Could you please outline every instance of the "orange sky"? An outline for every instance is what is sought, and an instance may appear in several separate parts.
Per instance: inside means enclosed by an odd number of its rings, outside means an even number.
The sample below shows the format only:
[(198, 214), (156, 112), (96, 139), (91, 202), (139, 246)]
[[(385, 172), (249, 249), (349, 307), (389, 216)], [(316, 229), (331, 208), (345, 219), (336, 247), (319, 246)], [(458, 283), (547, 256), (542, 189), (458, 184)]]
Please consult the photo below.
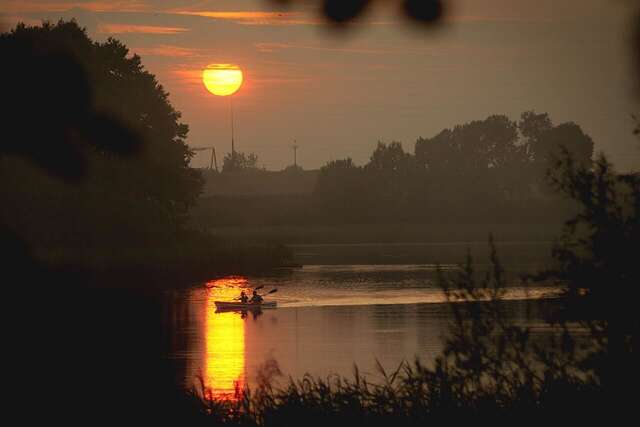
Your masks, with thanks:
[[(556, 121), (576, 121), (596, 140), (596, 148), (605, 150), (621, 168), (640, 167), (640, 145), (631, 134), (633, 122), (629, 116), (639, 109), (632, 92), (630, 47), (631, 2), (604, 0), (483, 0), (450, 0), (446, 23), (437, 31), (410, 31), (396, 12), (397, 1), (381, 1), (346, 34), (334, 34), (317, 14), (317, 1), (302, 1), (292, 9), (272, 9), (274, 3), (263, 0), (186, 1), (182, 0), (63, 1), (10, 0), (0, 3), (0, 21), (5, 29), (21, 20), (29, 23), (75, 17), (99, 41), (113, 35), (143, 57), (143, 63), (171, 93), (171, 100), (191, 128), (189, 143), (194, 146), (216, 145), (220, 153), (231, 149), (227, 100), (211, 96), (200, 82), (201, 68), (210, 63), (236, 63), (243, 68), (246, 83), (234, 97), (237, 149), (258, 153), (261, 165), (277, 170), (292, 162), (292, 139), (299, 141), (298, 162), (305, 168), (317, 168), (329, 160), (350, 156), (358, 163), (364, 163), (378, 140), (400, 140), (410, 152), (418, 136), (431, 136), (443, 128), (499, 112), (514, 117), (527, 108), (549, 112)], [(203, 153), (193, 161), (196, 166), (206, 165), (208, 155)]]

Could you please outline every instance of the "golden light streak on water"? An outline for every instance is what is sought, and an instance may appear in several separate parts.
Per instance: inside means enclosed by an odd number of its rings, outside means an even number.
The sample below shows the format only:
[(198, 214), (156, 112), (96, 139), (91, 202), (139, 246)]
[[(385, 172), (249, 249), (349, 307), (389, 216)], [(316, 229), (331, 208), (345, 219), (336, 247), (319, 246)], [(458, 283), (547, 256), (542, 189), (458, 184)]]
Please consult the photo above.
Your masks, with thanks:
[(219, 398), (232, 399), (236, 397), (236, 391), (243, 388), (246, 380), (245, 365), (245, 328), (244, 321), (237, 312), (215, 313), (214, 300), (231, 300), (239, 295), (240, 289), (246, 286), (246, 279), (239, 277), (228, 277), (208, 283), (205, 330), (205, 352), (204, 386), (213, 396)]

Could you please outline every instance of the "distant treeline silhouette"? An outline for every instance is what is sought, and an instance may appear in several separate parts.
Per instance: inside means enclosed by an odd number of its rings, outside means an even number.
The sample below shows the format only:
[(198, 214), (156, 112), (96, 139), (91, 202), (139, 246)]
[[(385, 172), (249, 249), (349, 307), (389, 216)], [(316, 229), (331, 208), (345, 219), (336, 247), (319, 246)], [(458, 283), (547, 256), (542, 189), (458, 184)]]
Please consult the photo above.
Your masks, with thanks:
[(235, 151), (232, 153), (227, 153), (223, 160), (223, 164), (222, 171), (224, 172), (245, 171), (258, 170), (258, 156), (254, 153), (246, 153)]
[(564, 146), (580, 164), (589, 166), (593, 151), (593, 141), (575, 123), (565, 123), (555, 126), (547, 114), (538, 114), (530, 111), (523, 114), (517, 123), (502, 115), (497, 115), (444, 130), (432, 138), (418, 138), (414, 154), (405, 152), (399, 142), (384, 143), (379, 142), (368, 163), (361, 167), (356, 166), (350, 158), (330, 162), (321, 169), (315, 193), (319, 205), (331, 217), (352, 221), (363, 219), (376, 221), (403, 220), (418, 220), (422, 218), (464, 217), (469, 218), (517, 214), (539, 201), (548, 201), (555, 198), (545, 180), (545, 173)]
[[(570, 213), (571, 204), (554, 194), (546, 178), (546, 172), (565, 149), (578, 165), (588, 168), (592, 163), (593, 141), (577, 124), (571, 122), (555, 125), (548, 114), (526, 111), (517, 122), (501, 114), (446, 129), (431, 138), (418, 138), (414, 153), (406, 152), (400, 142), (378, 143), (367, 164), (358, 167), (351, 158), (332, 160), (320, 169), (313, 192), (306, 195), (296, 192), (285, 193), (287, 186), (282, 186), (282, 193), (265, 192), (261, 195), (245, 192), (234, 197), (225, 190), (225, 197), (203, 197), (193, 214), (199, 223), (208, 227), (229, 224), (323, 224), (327, 223), (350, 224), (358, 223), (429, 222), (559, 222)], [(245, 175), (233, 178), (245, 182), (255, 181), (255, 189), (263, 187), (262, 171), (244, 167)], [(224, 181), (221, 174), (205, 174), (209, 188)], [(280, 178), (296, 181), (299, 175), (283, 173)]]

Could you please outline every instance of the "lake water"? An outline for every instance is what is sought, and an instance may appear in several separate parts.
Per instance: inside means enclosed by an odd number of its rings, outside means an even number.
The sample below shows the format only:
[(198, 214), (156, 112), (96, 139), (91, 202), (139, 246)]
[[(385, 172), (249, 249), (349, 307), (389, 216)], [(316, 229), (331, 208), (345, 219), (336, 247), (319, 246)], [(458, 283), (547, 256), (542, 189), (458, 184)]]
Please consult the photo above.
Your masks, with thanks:
[[(198, 377), (216, 396), (232, 396), (236, 387), (255, 384), (256, 375), (267, 362), (276, 360), (283, 375), (281, 381), (289, 376), (297, 379), (306, 373), (325, 377), (330, 374), (351, 375), (357, 363), (360, 372), (375, 380), (379, 375), (375, 368), (377, 359), (386, 370), (393, 370), (403, 361), (411, 361), (416, 357), (429, 364), (442, 348), (441, 337), (446, 333), (451, 314), (436, 283), (436, 266), (427, 264), (393, 265), (314, 265), (261, 277), (230, 276), (213, 280), (191, 289), (172, 293), (174, 341), (174, 357), (181, 368), (182, 379), (187, 387), (198, 383)], [(249, 289), (263, 285), (261, 292), (279, 289), (264, 299), (278, 302), (278, 309), (264, 309), (261, 313), (215, 312), (215, 300), (233, 300), (242, 289)], [(513, 300), (553, 297), (558, 289), (542, 286), (525, 288), (514, 279), (510, 279), (506, 298)], [(449, 273), (455, 273), (456, 265), (445, 265), (441, 268)], [(534, 318), (526, 321), (544, 328), (544, 321)], [(525, 316), (516, 309), (512, 314), (516, 318)]]

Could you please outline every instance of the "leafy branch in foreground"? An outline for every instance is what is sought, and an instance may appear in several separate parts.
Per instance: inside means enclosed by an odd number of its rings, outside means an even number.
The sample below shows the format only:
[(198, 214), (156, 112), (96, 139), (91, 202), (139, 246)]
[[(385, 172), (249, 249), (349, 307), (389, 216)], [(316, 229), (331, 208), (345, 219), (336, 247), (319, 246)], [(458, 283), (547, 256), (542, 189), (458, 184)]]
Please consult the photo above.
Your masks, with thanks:
[(637, 245), (640, 240), (640, 176), (636, 173), (616, 173), (603, 154), (598, 157), (591, 168), (577, 165), (566, 151), (556, 160), (555, 167), (550, 170), (549, 177), (552, 184), (568, 198), (577, 202), (581, 210), (565, 223), (564, 232), (556, 244), (553, 253), (558, 265), (540, 277), (553, 278), (564, 286), (566, 299), (562, 316), (555, 320), (562, 324), (573, 319), (589, 330), (590, 344), (595, 347), (583, 361), (583, 368), (608, 391), (620, 390), (618, 398), (626, 399), (625, 388), (635, 382), (637, 371), (634, 355), (640, 347), (638, 341), (640, 322), (637, 309), (637, 287), (640, 282), (640, 271), (637, 267), (640, 261)]

